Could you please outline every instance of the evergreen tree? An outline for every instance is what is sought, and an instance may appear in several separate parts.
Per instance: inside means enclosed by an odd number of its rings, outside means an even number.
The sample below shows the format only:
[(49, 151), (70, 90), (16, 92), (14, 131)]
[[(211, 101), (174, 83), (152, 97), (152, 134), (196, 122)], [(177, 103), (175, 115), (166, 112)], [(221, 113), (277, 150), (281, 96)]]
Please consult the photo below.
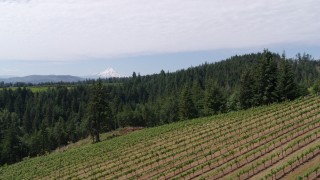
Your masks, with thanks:
[(217, 85), (211, 85), (206, 89), (205, 94), (205, 103), (204, 110), (205, 108), (205, 113), (207, 116), (217, 114), (221, 112), (224, 112), (226, 107), (226, 100), (223, 94)]
[(65, 125), (64, 121), (62, 117), (60, 117), (58, 121), (58, 122), (55, 123), (53, 131), (54, 131), (53, 134), (54, 134), (54, 138), (58, 145), (59, 146), (65, 145), (67, 142), (67, 134), (65, 130)]
[(226, 107), (228, 112), (232, 111), (236, 111), (241, 109), (241, 106), (239, 98), (240, 96), (239, 91), (235, 91), (235, 92), (231, 94), (227, 101)]
[(245, 109), (250, 107), (254, 105), (254, 99), (255, 95), (254, 90), (255, 81), (253, 76), (251, 75), (250, 71), (247, 71), (242, 75), (240, 83), (239, 100), (241, 107)]
[(197, 117), (196, 110), (196, 108), (192, 99), (192, 95), (188, 87), (185, 87), (182, 93), (182, 96), (180, 102), (179, 111), (180, 115), (180, 119), (183, 120), (189, 119)]
[(93, 140), (94, 143), (99, 142), (100, 142), (100, 134), (105, 127), (106, 129), (106, 125), (110, 119), (111, 110), (110, 109), (107, 100), (105, 89), (102, 83), (101, 79), (99, 79), (98, 82), (93, 85), (92, 90), (90, 96), (88, 117), (89, 123), (90, 132), (92, 136)]
[(296, 96), (297, 86), (294, 80), (294, 75), (292, 69), (292, 67), (288, 61), (283, 58), (280, 64), (279, 69), (278, 81), (277, 88), (278, 99), (279, 101), (290, 100), (294, 99)]
[(6, 129), (2, 132), (0, 134), (1, 150), (0, 155), (0, 165), (4, 162), (12, 163), (18, 161), (22, 158), (24, 154), (23, 149), (23, 142), (21, 142), (21, 138), (20, 137), (21, 133), (19, 127), (19, 121), (20, 121), (16, 113), (10, 113), (9, 111), (5, 110), (0, 112), (0, 122), (3, 123), (2, 125), (6, 126)]
[(203, 116), (204, 114), (203, 110), (204, 108), (204, 92), (199, 81), (197, 80), (196, 79), (193, 83), (192, 87), (191, 91), (192, 89), (192, 99), (195, 105), (197, 113), (199, 116)]
[(175, 121), (179, 120), (179, 108), (177, 99), (173, 97), (169, 97), (167, 98), (166, 98), (162, 106), (161, 105), (160, 117), (160, 121), (162, 124), (175, 122)]
[(320, 80), (316, 81), (312, 87), (312, 90), (314, 94), (319, 94), (320, 92)]
[(264, 53), (264, 57), (259, 70), (260, 74), (259, 79), (258, 77), (258, 82), (260, 86), (259, 89), (260, 97), (262, 101), (262, 104), (269, 104), (275, 102), (277, 99), (276, 86), (277, 88), (277, 64), (271, 52), (265, 49)]
[(27, 106), (27, 107), (23, 115), (22, 119), (22, 123), (23, 129), (25, 133), (31, 133), (32, 131), (32, 120), (30, 118), (30, 106)]
[(38, 135), (40, 142), (41, 154), (44, 154), (48, 152), (50, 148), (49, 149), (50, 144), (49, 140), (49, 136), (48, 123), (45, 121), (43, 121), (40, 126), (40, 132), (39, 130)]
[(75, 142), (78, 140), (78, 133), (77, 128), (78, 124), (77, 120), (77, 116), (71, 116), (68, 121), (66, 127), (65, 126), (61, 126), (66, 129), (65, 135), (63, 139), (64, 139), (63, 143), (67, 143), (66, 142), (65, 140), (69, 139), (70, 141)]

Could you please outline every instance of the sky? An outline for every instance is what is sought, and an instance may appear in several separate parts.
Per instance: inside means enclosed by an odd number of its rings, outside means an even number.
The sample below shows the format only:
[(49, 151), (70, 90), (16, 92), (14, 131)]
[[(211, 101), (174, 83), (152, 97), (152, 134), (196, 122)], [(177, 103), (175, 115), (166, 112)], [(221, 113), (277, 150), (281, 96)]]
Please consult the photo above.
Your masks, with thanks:
[(21, 76), (35, 74), (66, 74), (84, 76), (95, 74), (111, 67), (123, 75), (131, 75), (133, 71), (143, 74), (157, 73), (161, 70), (172, 71), (192, 66), (196, 66), (206, 62), (215, 62), (229, 57), (233, 55), (258, 52), (266, 48), (272, 51), (281, 53), (285, 51), (288, 57), (294, 57), (298, 52), (311, 54), (315, 59), (320, 59), (320, 0), (314, 0), (186, 0), (93, 0), (0, 0), (0, 76), (7, 75)]

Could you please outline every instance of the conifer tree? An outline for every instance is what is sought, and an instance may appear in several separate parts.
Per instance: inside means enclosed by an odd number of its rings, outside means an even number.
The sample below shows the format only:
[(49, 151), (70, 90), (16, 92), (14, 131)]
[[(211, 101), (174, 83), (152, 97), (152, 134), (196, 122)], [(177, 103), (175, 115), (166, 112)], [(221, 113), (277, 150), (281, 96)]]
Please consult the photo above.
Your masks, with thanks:
[(293, 70), (292, 72), (292, 67), (288, 61), (283, 58), (280, 64), (279, 69), (278, 81), (277, 88), (277, 92), (279, 101), (290, 100), (294, 99), (296, 95), (297, 85), (295, 84)]
[(89, 130), (92, 137), (94, 143), (99, 142), (100, 142), (100, 134), (102, 130), (110, 119), (111, 110), (110, 109), (108, 103), (106, 99), (106, 93), (104, 87), (103, 87), (101, 79), (99, 79), (98, 82), (93, 85), (90, 96), (88, 117), (89, 123)]
[(259, 91), (262, 104), (269, 104), (275, 102), (277, 99), (276, 86), (277, 88), (277, 65), (271, 52), (267, 50), (264, 51), (264, 55), (259, 71), (260, 69), (260, 75), (258, 79), (257, 79), (260, 86), (259, 88), (258, 86)]
[(254, 86), (255, 82), (254, 78), (251, 74), (250, 71), (246, 71), (242, 76), (240, 82), (239, 100), (240, 102), (241, 107), (245, 109), (250, 107), (253, 106), (254, 97), (255, 95), (254, 90)]
[(192, 95), (189, 90), (188, 87), (185, 87), (182, 93), (182, 97), (181, 97), (179, 109), (180, 115), (180, 119), (183, 120), (189, 119), (197, 117), (197, 115), (196, 108), (192, 99)]
[(320, 80), (317, 80), (313, 85), (312, 87), (313, 93), (318, 94), (320, 93)]
[(205, 114), (208, 115), (212, 115), (217, 114), (221, 112), (224, 112), (226, 107), (226, 100), (223, 94), (217, 85), (211, 85), (206, 89), (205, 94), (205, 106), (204, 104)]
[(40, 142), (41, 153), (43, 154), (49, 151), (49, 140), (48, 123), (46, 121), (42, 121), (41, 125), (40, 126), (40, 132), (39, 130), (38, 135)]

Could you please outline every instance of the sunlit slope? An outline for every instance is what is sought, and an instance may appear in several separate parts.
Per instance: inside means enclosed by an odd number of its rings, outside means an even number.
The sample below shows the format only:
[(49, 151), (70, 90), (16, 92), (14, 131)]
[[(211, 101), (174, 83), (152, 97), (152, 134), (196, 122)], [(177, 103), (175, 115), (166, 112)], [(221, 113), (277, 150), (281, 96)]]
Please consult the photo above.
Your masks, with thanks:
[(320, 96), (310, 96), (295, 101), (215, 116), (170, 124), (154, 128), (146, 129), (96, 144), (88, 145), (75, 149), (68, 150), (62, 153), (55, 153), (43, 157), (33, 158), (13, 165), (2, 167), (0, 171), (0, 179), (9, 179), (13, 178), (22, 179), (146, 179), (213, 179), (222, 178), (245, 179), (249, 178), (258, 179), (263, 178), (267, 179), (294, 178), (299, 176), (311, 179), (320, 178), (319, 160), (320, 152)]

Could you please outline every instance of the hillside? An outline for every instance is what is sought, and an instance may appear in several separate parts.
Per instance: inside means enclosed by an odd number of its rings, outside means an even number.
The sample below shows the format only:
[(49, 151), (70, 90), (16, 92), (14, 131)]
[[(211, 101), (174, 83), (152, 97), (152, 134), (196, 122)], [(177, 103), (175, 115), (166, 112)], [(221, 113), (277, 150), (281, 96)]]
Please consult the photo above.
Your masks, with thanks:
[(314, 179), (320, 176), (318, 159), (320, 155), (320, 96), (309, 96), (294, 101), (225, 114), (187, 121), (183, 121), (153, 128), (146, 129), (99, 143), (44, 156), (25, 160), (19, 163), (0, 168), (0, 179), (9, 179), (13, 178), (22, 179), (77, 179), (137, 179), (179, 179), (184, 177), (188, 179), (205, 179), (230, 178), (239, 179), (255, 178), (276, 179), (303, 176)]

